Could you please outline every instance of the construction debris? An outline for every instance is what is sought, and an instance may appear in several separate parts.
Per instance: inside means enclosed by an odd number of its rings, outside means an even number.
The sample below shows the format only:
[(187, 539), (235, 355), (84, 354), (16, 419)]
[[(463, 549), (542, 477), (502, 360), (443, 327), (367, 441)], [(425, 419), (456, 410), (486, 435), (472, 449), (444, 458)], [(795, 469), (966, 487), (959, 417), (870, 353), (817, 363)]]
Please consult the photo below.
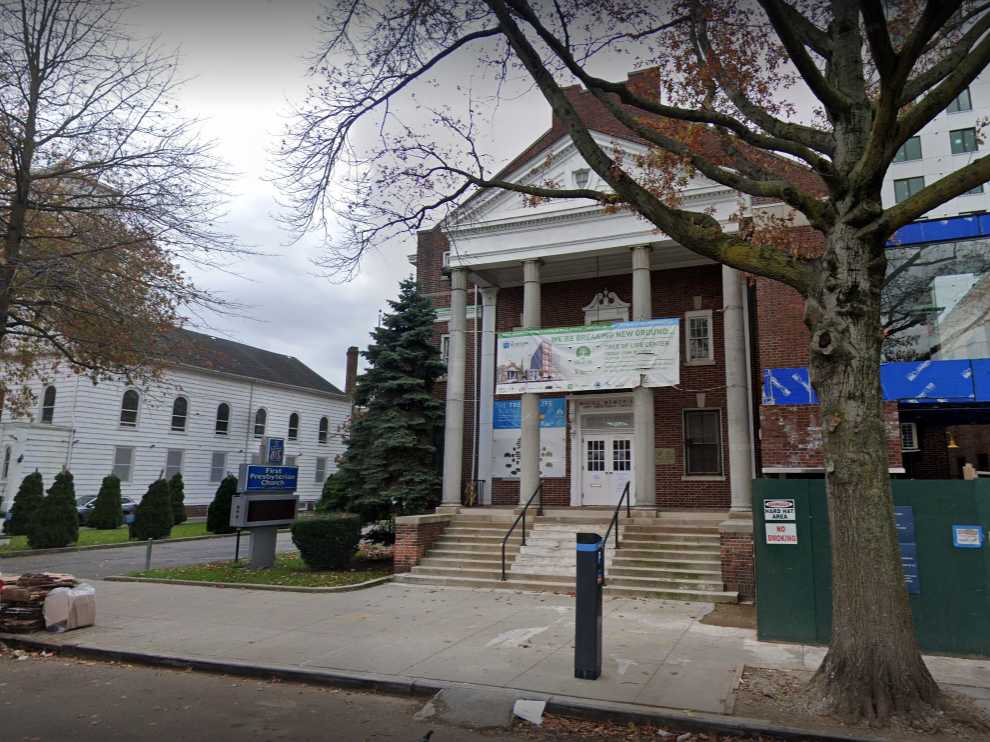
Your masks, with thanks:
[(30, 573), (15, 577), (5, 577), (0, 580), (0, 632), (15, 633), (27, 633), (45, 629), (44, 608), (45, 601), (49, 593), (56, 588), (75, 588), (79, 583), (72, 575), (53, 573)]

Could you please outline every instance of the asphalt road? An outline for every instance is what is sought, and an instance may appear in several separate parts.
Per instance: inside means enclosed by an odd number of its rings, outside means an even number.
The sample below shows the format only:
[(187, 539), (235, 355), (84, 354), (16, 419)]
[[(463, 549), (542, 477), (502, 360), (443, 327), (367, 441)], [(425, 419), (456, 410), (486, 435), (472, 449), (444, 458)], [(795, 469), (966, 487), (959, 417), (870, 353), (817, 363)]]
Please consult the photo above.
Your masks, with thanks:
[[(65, 572), (79, 577), (96, 579), (114, 575), (121, 575), (144, 569), (146, 545), (138, 544), (132, 546), (0, 559), (0, 574), (15, 574), (44, 571)], [(152, 567), (166, 567), (220, 560), (233, 559), (236, 539), (231, 537), (171, 543), (165, 542), (154, 544), (152, 552)], [(278, 539), (278, 551), (293, 550), (290, 533), (280, 533)], [(250, 538), (246, 534), (241, 539), (241, 557), (245, 558), (249, 554)]]
[(120, 740), (203, 742), (268, 740), (321, 741), (393, 740), (397, 742), (418, 742), (432, 729), (431, 742), (500, 742), (533, 738), (506, 733), (481, 733), (432, 721), (417, 721), (412, 716), (423, 707), (424, 700), (284, 683), (275, 683), (199, 673), (29, 655), (18, 661), (12, 653), (0, 654), (0, 738), (7, 741), (56, 742), (112, 742)]

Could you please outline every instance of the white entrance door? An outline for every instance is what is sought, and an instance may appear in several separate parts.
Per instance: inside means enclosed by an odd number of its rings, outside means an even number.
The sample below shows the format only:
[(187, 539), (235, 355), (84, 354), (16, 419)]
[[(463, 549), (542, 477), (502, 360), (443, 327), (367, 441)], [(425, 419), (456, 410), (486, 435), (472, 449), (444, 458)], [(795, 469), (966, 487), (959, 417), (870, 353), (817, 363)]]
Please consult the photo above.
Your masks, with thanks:
[(632, 436), (627, 434), (602, 434), (588, 433), (583, 437), (582, 466), (582, 505), (616, 505), (626, 485), (630, 481), (633, 469)]

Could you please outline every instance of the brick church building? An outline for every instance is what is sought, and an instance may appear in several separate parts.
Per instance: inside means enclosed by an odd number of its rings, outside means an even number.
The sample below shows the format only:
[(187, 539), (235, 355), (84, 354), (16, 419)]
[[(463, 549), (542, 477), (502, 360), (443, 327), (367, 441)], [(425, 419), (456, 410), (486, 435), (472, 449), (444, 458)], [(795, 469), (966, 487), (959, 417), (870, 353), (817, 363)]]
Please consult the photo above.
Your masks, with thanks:
[[(438, 514), (399, 524), (398, 570), (414, 568), (409, 580), (471, 585), (491, 579), (496, 559), (464, 547), (503, 535), (518, 511), (538, 489), (548, 533), (569, 519), (608, 518), (627, 487), (636, 515), (629, 523), (631, 538), (660, 543), (693, 527), (699, 554), (705, 544), (711, 562), (678, 576), (675, 561), (662, 565), (664, 554), (646, 554), (646, 562), (671, 570), (654, 594), (685, 598), (676, 589), (709, 583), (694, 594), (697, 600), (753, 595), (751, 481), (758, 477), (822, 476), (820, 422), (807, 374), (808, 338), (800, 296), (787, 286), (716, 264), (680, 246), (634, 213), (569, 199), (527, 205), (519, 193), (490, 190), (479, 192), (439, 226), (420, 234), (414, 259), (419, 287), (436, 306), (435, 339), (446, 359), (443, 504)], [(892, 288), (901, 292), (888, 298), (888, 362), (884, 370), (891, 475), (924, 478), (960, 477), (965, 462), (986, 471), (990, 437), (983, 400), (990, 399), (990, 347), (986, 311), (990, 301), (985, 235), (990, 235), (990, 218), (968, 214), (902, 230), (891, 246)], [(673, 319), (677, 348), (667, 348), (669, 381), (649, 385), (638, 367), (600, 383), (543, 383), (569, 363), (555, 357), (572, 352), (566, 334), (510, 357), (517, 339), (560, 327), (578, 333), (625, 323), (649, 327)], [(607, 188), (577, 153), (562, 123), (553, 119), (550, 128), (503, 169), (499, 177), (516, 182), (554, 182), (565, 187)], [(742, 202), (743, 216), (788, 213), (783, 204), (747, 197), (696, 174), (681, 192), (682, 207), (714, 214), (730, 232)], [(646, 151), (645, 143), (618, 123), (591, 95), (576, 85), (567, 92), (597, 141), (632, 160)], [(551, 564), (518, 573), (526, 553), (525, 546), (510, 568), (510, 581), (521, 587), (553, 585)], [(795, 220), (794, 239), (814, 251), (821, 235)], [(814, 188), (806, 173), (782, 159), (775, 166), (781, 174)], [(630, 562), (630, 594), (645, 586), (643, 568)], [(630, 85), (656, 84), (647, 71), (630, 75)], [(940, 261), (916, 260), (921, 248), (939, 253)]]

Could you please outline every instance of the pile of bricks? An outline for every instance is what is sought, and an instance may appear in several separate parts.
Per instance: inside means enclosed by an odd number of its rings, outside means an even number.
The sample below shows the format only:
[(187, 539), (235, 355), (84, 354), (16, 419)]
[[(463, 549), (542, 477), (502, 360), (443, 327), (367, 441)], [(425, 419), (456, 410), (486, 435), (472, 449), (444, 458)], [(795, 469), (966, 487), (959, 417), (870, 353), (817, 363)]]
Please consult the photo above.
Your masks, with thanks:
[(43, 630), (45, 626), (43, 610), (46, 597), (51, 590), (61, 587), (74, 588), (79, 582), (71, 575), (52, 573), (28, 573), (15, 578), (4, 578), (0, 583), (0, 632), (15, 633), (25, 633)]

